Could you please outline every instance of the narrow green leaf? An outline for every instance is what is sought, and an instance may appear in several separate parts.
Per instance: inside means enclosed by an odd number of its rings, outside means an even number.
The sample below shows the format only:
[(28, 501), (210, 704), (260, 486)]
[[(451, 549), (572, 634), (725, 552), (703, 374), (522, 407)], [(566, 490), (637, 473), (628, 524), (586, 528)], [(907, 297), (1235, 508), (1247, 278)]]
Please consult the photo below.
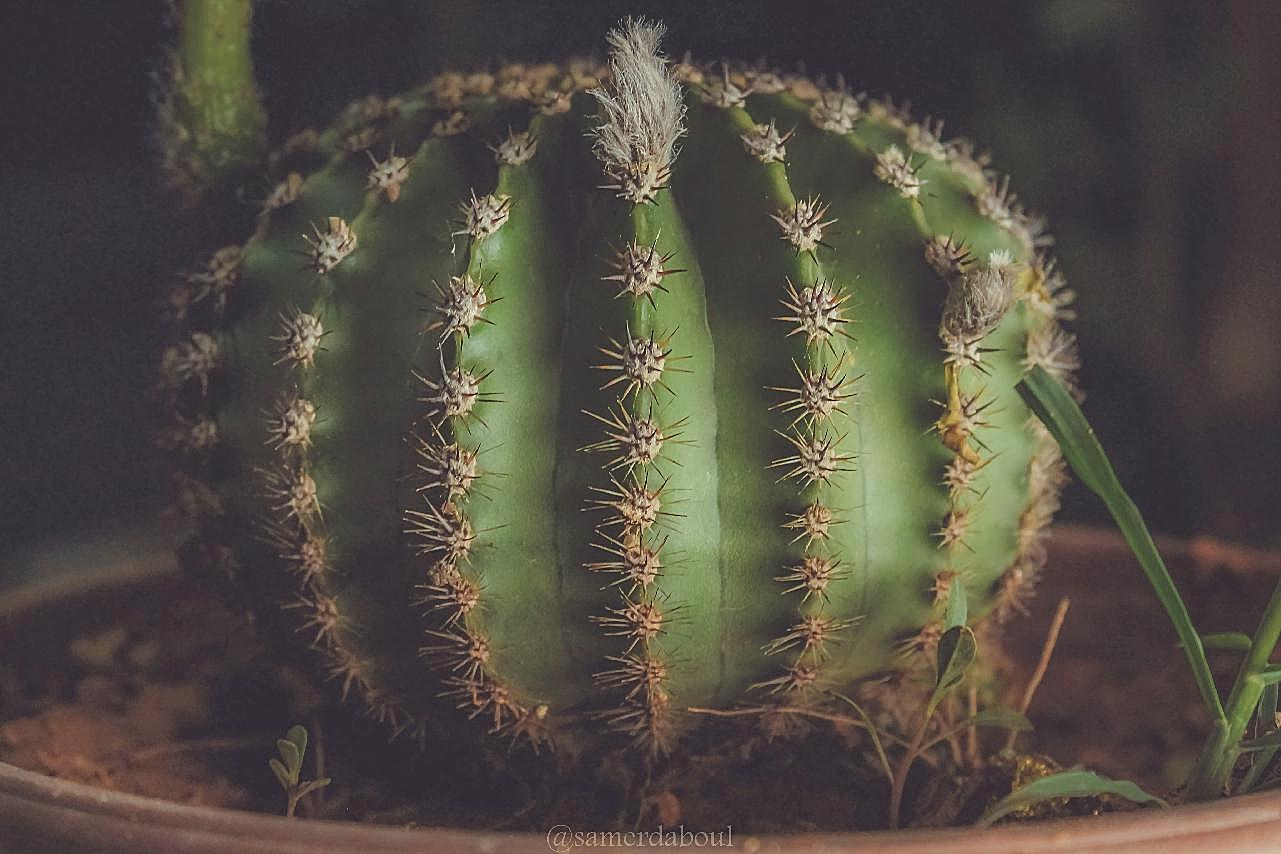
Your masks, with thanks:
[(285, 739), (277, 739), (276, 745), (286, 768), (289, 772), (292, 782), (296, 783), (301, 766), (301, 756), (296, 745), (292, 741)]
[(1281, 682), (1281, 665), (1269, 665), (1257, 674), (1256, 678), (1262, 682), (1264, 686), (1276, 685)]
[(1239, 748), (1240, 752), (1251, 752), (1277, 748), (1281, 748), (1281, 731), (1277, 731), (1257, 738), (1244, 740), (1240, 743)]
[(1201, 635), (1201, 641), (1204, 648), (1211, 649), (1246, 652), (1251, 648), (1251, 637), (1243, 632), (1221, 632)]
[(955, 626), (944, 632), (938, 644), (937, 667), (938, 674), (935, 688), (926, 709), (926, 719), (932, 717), (939, 704), (949, 692), (962, 682), (977, 653), (977, 642), (973, 632), (968, 626)]
[(326, 777), (308, 781), (300, 786), (297, 793), (297, 797), (301, 798), (312, 792), (323, 788), (327, 786), (331, 783), (331, 778)]
[(944, 628), (949, 629), (960, 626), (964, 626), (967, 622), (967, 595), (960, 577), (956, 576), (951, 581)]
[(1016, 389), (1029, 407), (1053, 434), (1074, 472), (1089, 489), (1102, 497), (1116, 486), (1116, 475), (1084, 414), (1065, 388), (1041, 367), (1036, 365), (1017, 385)]
[(271, 758), (268, 763), (271, 770), (284, 790), (288, 791), (292, 785), (287, 771), (282, 763), (277, 758)]
[(1079, 768), (1075, 768), (1038, 779), (1014, 791), (994, 805), (975, 822), (979, 826), (986, 826), (1017, 810), (1043, 801), (1061, 798), (1087, 797), (1107, 794), (1118, 796), (1139, 804), (1153, 804), (1164, 807), (1166, 802), (1144, 791), (1132, 781), (1116, 780)]
[(870, 737), (873, 746), (884, 772), (889, 780), (893, 781), (893, 771), (880, 738), (878, 730), (868, 714), (860, 705), (850, 698), (842, 694), (833, 691), (831, 694), (851, 707), (859, 717)]
[(1065, 388), (1042, 368), (1036, 365), (1016, 386), (1020, 395), (1057, 441), (1064, 456), (1080, 480), (1104, 501), (1166, 611), (1183, 646), (1204, 704), (1214, 721), (1224, 719), (1225, 715), (1200, 638), (1174, 583), (1136, 506), (1121, 486), (1112, 467), (1080, 408)]

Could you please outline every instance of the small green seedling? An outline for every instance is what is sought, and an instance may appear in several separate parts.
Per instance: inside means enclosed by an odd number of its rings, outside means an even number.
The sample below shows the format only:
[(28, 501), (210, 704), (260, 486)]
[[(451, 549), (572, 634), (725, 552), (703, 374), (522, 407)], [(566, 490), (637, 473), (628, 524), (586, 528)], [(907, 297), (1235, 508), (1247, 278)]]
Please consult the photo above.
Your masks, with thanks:
[(287, 733), (285, 738), (278, 739), (276, 743), (280, 758), (271, 758), (268, 764), (286, 794), (287, 800), (285, 813), (286, 817), (293, 817), (298, 803), (307, 794), (321, 789), (330, 784), (331, 778), (325, 777), (305, 781), (300, 779), (308, 738), (307, 728), (295, 724)]
[(1058, 798), (1091, 797), (1102, 795), (1110, 795), (1127, 799), (1135, 803), (1168, 806), (1165, 801), (1149, 794), (1132, 782), (1123, 780), (1116, 780), (1079, 768), (1071, 768), (1033, 781), (1014, 791), (987, 810), (976, 823), (980, 826), (986, 826), (1011, 813), (1037, 803)]
[(889, 810), (889, 824), (891, 828), (898, 828), (904, 790), (909, 772), (917, 759), (932, 747), (968, 729), (982, 727), (1012, 729), (1016, 731), (1032, 730), (1032, 724), (1021, 714), (1013, 710), (997, 709), (985, 710), (944, 729), (927, 740), (926, 735), (941, 703), (963, 683), (970, 667), (978, 657), (977, 641), (973, 630), (967, 624), (967, 603), (964, 585), (958, 577), (953, 580), (945, 615), (945, 628), (937, 646), (935, 687), (923, 711), (920, 724), (891, 776), (891, 794)]
[[(1213, 726), (1187, 784), (1187, 800), (1205, 800), (1224, 795), (1239, 758), (1246, 753), (1253, 760), (1236, 792), (1249, 791), (1260, 783), (1281, 745), (1281, 733), (1276, 732), (1277, 684), (1281, 682), (1281, 666), (1269, 660), (1281, 634), (1281, 582), (1273, 592), (1253, 637), (1237, 632), (1199, 634), (1137, 508), (1121, 486), (1103, 450), (1080, 409), (1063, 385), (1037, 366), (1017, 386), (1019, 393), (1056, 439), (1067, 462), (1083, 483), (1104, 501), (1139, 562), (1175, 628)], [(1225, 703), (1220, 697), (1204, 651), (1206, 647), (1237, 650), (1245, 654)], [(1255, 739), (1243, 738), (1253, 718)], [(1100, 787), (1094, 792), (1073, 791), (1074, 796), (1114, 790)]]

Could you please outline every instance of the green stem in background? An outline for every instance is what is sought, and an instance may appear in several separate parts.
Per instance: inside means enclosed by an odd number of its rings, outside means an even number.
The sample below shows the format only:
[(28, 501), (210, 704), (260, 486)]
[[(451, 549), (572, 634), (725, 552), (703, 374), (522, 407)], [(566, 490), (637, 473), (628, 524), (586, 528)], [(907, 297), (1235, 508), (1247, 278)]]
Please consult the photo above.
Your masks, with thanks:
[(192, 202), (245, 168), (260, 162), (265, 151), (266, 116), (255, 81), (250, 47), (252, 0), (182, 0), (178, 8), (179, 25), (177, 43), (172, 60), (171, 87), (162, 110), (162, 136), (164, 148), (164, 167), (168, 180)]

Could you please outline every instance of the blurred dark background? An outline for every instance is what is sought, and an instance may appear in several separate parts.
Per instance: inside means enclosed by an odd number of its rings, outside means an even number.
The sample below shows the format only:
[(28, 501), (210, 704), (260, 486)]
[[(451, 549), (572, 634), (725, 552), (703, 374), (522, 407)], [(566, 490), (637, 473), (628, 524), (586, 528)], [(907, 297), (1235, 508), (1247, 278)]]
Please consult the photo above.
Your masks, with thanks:
[[(406, 89), (446, 65), (476, 65), (493, 58), (539, 59), (598, 50), (608, 26), (627, 13), (659, 16), (671, 27), (665, 47), (674, 55), (761, 57), (814, 72), (843, 72), (856, 88), (910, 98), (918, 112), (946, 118), (948, 133), (970, 135), (989, 148), (1023, 200), (1050, 215), (1062, 268), (1078, 292), (1087, 410), (1131, 491), (1157, 530), (1212, 534), (1266, 545), (1281, 545), (1281, 174), (1276, 157), (1281, 118), (1273, 96), (1281, 87), (1281, 3), (1208, 4), (1197, 0), (1056, 0), (971, 3), (882, 2), (501, 2), (353, 0), (262, 1), (257, 10), (255, 54), (275, 137), (326, 119), (357, 95)], [(4, 82), (0, 89), (0, 201), (5, 207), (0, 246), (0, 560), (32, 544), (155, 520), (161, 509), (165, 478), (145, 431), (156, 353), (158, 288), (219, 243), (208, 222), (161, 193), (154, 168), (152, 75), (169, 40), (166, 3), (44, 0), (0, 10)], [(1102, 522), (1102, 508), (1078, 486), (1066, 496), (1065, 518)]]

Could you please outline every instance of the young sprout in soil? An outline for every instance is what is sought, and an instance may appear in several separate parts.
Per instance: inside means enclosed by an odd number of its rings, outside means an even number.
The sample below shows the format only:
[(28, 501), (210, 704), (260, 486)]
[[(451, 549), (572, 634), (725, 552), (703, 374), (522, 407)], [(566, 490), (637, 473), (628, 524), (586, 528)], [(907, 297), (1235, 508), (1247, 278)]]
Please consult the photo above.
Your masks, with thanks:
[(308, 733), (305, 727), (297, 724), (289, 729), (284, 739), (278, 739), (276, 743), (280, 758), (271, 758), (268, 764), (284, 791), (287, 799), (285, 817), (293, 817), (300, 800), (308, 794), (321, 789), (330, 784), (332, 778), (324, 777), (305, 781), (300, 778), (308, 740)]
[(926, 738), (935, 715), (943, 701), (962, 685), (970, 667), (979, 655), (974, 631), (967, 624), (967, 600), (964, 586), (959, 576), (951, 582), (943, 632), (937, 644), (935, 686), (923, 709), (920, 724), (890, 776), (889, 828), (898, 829), (904, 790), (913, 765), (927, 750), (976, 727), (1006, 728), (1015, 731), (1031, 731), (1032, 725), (1021, 713), (1004, 709), (990, 709), (978, 712), (956, 723), (946, 724), (931, 737)]
[(1078, 797), (1092, 797), (1108, 795), (1124, 798), (1139, 804), (1153, 804), (1159, 806), (1169, 806), (1166, 802), (1144, 791), (1133, 782), (1112, 779), (1078, 767), (1056, 773), (1033, 781), (1016, 790), (989, 808), (975, 824), (986, 826), (1014, 812), (1048, 800)]
[[(1275, 589), (1252, 638), (1236, 632), (1211, 635), (1198, 634), (1138, 509), (1120, 484), (1102, 448), (1078, 405), (1064, 386), (1041, 368), (1034, 367), (1017, 387), (1026, 403), (1048, 428), (1077, 477), (1104, 502), (1130, 546), (1174, 626), (1213, 726), (1186, 786), (1187, 800), (1205, 800), (1225, 795), (1240, 756), (1248, 753), (1253, 761), (1235, 791), (1246, 792), (1262, 781), (1281, 744), (1276, 718), (1277, 686), (1281, 681), (1281, 665), (1269, 662), (1281, 633), (1281, 581)], [(1245, 654), (1225, 703), (1220, 699), (1204, 650), (1208, 646), (1236, 648)], [(1250, 720), (1255, 719), (1255, 738), (1244, 739)]]

